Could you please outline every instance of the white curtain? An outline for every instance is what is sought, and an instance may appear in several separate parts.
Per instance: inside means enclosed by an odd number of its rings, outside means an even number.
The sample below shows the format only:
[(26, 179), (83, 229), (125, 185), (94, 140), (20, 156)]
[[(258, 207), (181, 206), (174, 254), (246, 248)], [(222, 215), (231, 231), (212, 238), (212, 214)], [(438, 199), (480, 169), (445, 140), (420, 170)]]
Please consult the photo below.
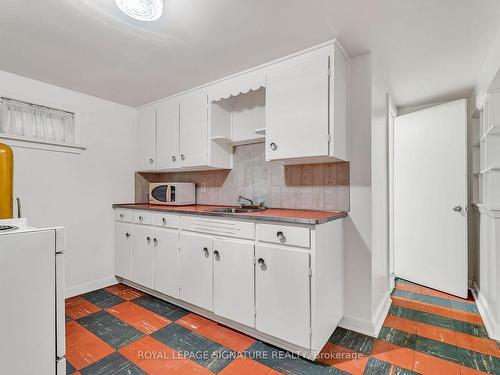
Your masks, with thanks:
[(6, 98), (0, 98), (0, 133), (24, 136), (30, 138), (47, 140), (73, 144), (75, 143), (75, 131), (74, 114), (67, 112), (36, 105)]

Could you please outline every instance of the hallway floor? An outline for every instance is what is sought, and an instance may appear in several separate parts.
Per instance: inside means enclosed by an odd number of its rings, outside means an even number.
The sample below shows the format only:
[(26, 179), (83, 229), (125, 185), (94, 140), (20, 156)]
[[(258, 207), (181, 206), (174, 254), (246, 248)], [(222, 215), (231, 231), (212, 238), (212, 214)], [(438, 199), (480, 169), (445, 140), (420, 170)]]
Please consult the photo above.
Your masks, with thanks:
[(378, 339), (340, 328), (334, 332), (316, 362), (304, 360), (178, 307), (121, 284), (71, 298), (66, 301), (67, 374), (207, 374), (211, 373), (230, 374), (364, 374), (476, 374), (485, 373), (500, 374), (500, 348), (498, 343), (489, 339), (473, 299), (464, 300), (401, 280), (399, 280), (392, 296), (392, 305)]

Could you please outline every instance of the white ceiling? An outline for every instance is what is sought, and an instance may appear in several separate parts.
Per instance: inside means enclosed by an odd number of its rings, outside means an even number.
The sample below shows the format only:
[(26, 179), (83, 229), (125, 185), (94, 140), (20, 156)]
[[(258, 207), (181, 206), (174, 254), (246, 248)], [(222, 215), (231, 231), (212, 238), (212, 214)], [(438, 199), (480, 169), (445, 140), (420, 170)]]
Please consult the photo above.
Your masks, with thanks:
[(470, 94), (483, 61), (498, 29), (500, 16), (500, 1), (496, 0), (179, 0), (165, 0), (165, 14), (160, 20), (149, 23), (137, 22), (120, 13), (112, 0), (2, 0), (0, 12), (0, 69), (126, 104), (136, 106), (268, 61), (338, 36), (351, 57), (373, 51), (383, 67), (398, 106), (410, 106), (439, 99)]

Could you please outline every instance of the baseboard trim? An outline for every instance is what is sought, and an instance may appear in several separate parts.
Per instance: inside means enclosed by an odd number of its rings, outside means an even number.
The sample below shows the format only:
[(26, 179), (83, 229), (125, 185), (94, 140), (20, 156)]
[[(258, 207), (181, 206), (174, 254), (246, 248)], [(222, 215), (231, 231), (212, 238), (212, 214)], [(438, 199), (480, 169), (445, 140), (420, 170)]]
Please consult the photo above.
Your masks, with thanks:
[(115, 276), (111, 276), (102, 279), (85, 283), (79, 284), (75, 286), (65, 289), (65, 298), (68, 298), (99, 289), (115, 284), (118, 282)]
[(476, 283), (474, 281), (472, 289), (470, 288), (475, 300), (481, 317), (484, 323), (489, 336), (491, 339), (499, 341), (500, 339), (500, 326), (495, 320), (489, 308), (487, 301), (483, 297), (478, 288)]
[(354, 331), (360, 333), (373, 337), (378, 337), (384, 321), (387, 315), (391, 305), (390, 290), (386, 295), (386, 296), (380, 304), (377, 312), (372, 320), (356, 318), (357, 317), (344, 316), (339, 325), (340, 327)]

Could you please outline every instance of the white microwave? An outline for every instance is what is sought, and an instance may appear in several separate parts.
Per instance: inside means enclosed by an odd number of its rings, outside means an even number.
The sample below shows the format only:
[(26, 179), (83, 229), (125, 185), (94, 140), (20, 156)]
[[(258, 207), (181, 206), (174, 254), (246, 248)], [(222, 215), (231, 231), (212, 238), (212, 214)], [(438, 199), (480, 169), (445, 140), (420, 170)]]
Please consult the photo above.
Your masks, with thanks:
[(195, 183), (178, 183), (175, 182), (171, 183), (149, 183), (149, 204), (168, 205), (188, 205), (195, 204)]

